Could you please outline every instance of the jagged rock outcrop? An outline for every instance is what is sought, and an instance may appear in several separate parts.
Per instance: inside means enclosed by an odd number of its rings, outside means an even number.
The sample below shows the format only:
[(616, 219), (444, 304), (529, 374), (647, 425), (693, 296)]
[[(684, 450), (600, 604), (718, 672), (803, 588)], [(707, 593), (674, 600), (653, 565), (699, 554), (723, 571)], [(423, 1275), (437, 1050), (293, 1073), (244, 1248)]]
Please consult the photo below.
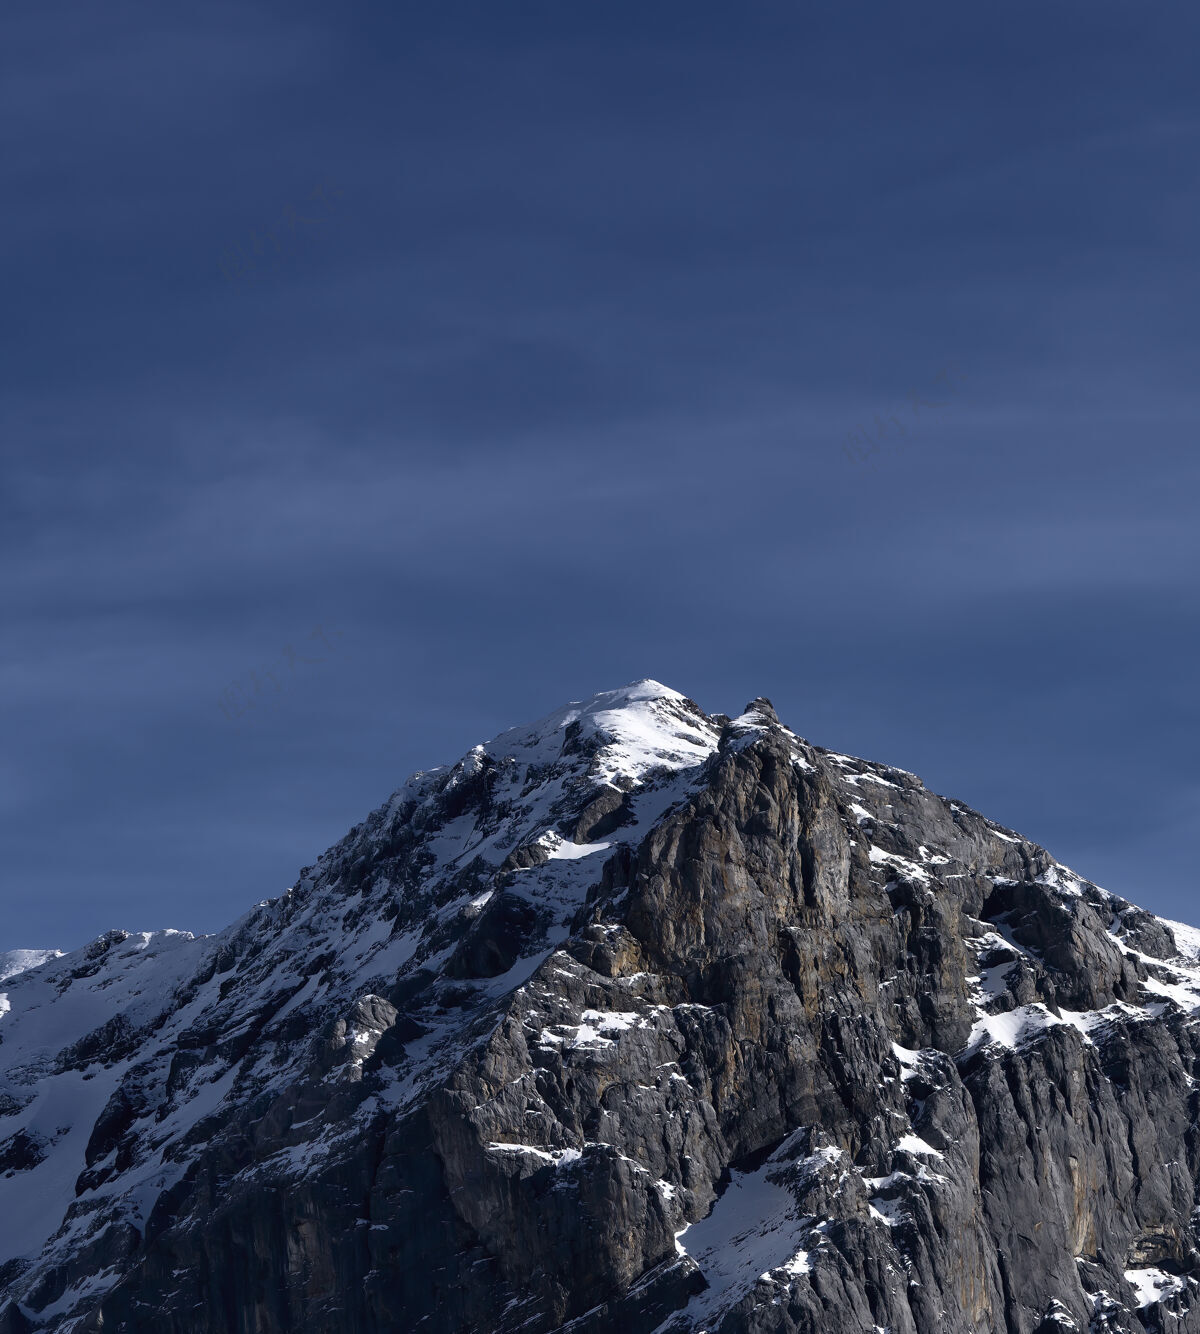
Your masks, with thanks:
[(1094, 886), (1021, 837), (926, 789), (913, 775), (809, 746), (757, 699), (737, 719), (711, 715), (656, 682), (641, 682), (503, 735), (451, 767), (416, 776), (296, 882), (217, 938), (111, 932), (80, 952), (17, 964), (0, 1009), (0, 1331), (378, 1332), (818, 1334), (1200, 1330), (1197, 936)]

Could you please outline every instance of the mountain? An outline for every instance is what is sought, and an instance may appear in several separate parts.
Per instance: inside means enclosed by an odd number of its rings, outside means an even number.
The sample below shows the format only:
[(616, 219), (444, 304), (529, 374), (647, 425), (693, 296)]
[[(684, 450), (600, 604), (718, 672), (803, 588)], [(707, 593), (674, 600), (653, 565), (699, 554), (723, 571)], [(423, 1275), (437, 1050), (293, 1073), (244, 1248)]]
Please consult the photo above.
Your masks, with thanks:
[(678, 692), (645, 680), (505, 733), (449, 766), (417, 774), (277, 897), (215, 936), (111, 931), (80, 950), (0, 955), (0, 1334), (37, 1330), (182, 1334), (384, 1333), (581, 1334), (1062, 1334), (1066, 1331), (1200, 1331), (1200, 1091), (1200, 933), (1160, 919), (1080, 877), (1028, 840), (925, 788), (913, 774), (814, 747), (781, 724), (764, 698), (736, 717), (708, 716)]

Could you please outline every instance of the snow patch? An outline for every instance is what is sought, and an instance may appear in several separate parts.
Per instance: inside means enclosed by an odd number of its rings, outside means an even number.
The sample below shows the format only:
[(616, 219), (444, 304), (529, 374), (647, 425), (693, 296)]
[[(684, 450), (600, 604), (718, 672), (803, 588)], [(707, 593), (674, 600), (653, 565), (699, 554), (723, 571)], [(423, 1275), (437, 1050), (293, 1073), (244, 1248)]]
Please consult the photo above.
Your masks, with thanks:
[(930, 879), (928, 871), (916, 863), (897, 854), (890, 853), (873, 845), (869, 845), (869, 859), (872, 864), (882, 864), (888, 867), (894, 868), (910, 878), (929, 885)]
[[(1172, 931), (1181, 956), (1193, 963), (1200, 962), (1200, 929), (1171, 919), (1160, 918), (1159, 920)], [(0, 974), (1, 981), (4, 975)]]
[(903, 1135), (897, 1142), (895, 1147), (911, 1154), (930, 1156), (940, 1159), (944, 1158), (944, 1154), (913, 1133)]
[(1159, 1301), (1163, 1301), (1185, 1290), (1186, 1286), (1185, 1280), (1157, 1268), (1127, 1269), (1124, 1274), (1125, 1279), (1134, 1290), (1136, 1307), (1140, 1309)]
[[(730, 1183), (714, 1204), (708, 1216), (675, 1234), (677, 1253), (694, 1259), (709, 1286), (663, 1324), (678, 1320), (682, 1313), (686, 1328), (704, 1328), (715, 1323), (717, 1316), (760, 1282), (788, 1282), (812, 1272), (811, 1242), (814, 1232), (813, 1220), (803, 1215), (790, 1189), (772, 1178), (780, 1172), (780, 1164), (772, 1160), (754, 1172), (732, 1172)], [(836, 1159), (840, 1151), (830, 1150)]]
[(1035, 882), (1054, 889), (1068, 897), (1081, 898), (1083, 890), (1083, 881), (1070, 869), (1058, 863), (1053, 863), (1048, 869), (1036, 878)]

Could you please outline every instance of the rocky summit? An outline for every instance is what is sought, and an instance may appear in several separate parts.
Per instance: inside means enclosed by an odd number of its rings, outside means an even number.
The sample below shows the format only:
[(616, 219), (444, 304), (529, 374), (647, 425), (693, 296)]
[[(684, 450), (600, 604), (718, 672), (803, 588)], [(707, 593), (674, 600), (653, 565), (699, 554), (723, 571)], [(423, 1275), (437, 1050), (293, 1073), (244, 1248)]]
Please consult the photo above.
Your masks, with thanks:
[(1073, 873), (1044, 850), (895, 768), (820, 749), (791, 732), (760, 697), (739, 716), (707, 715), (678, 692), (645, 680), (505, 733), (450, 766), (417, 774), (278, 896), (214, 937), (115, 930), (71, 953), (19, 951), (0, 957), (0, 1333), (149, 1331), (159, 1334), (549, 1334), (1062, 1334), (1066, 1331), (1200, 1331), (1200, 1092), (1200, 933), (1160, 919)]

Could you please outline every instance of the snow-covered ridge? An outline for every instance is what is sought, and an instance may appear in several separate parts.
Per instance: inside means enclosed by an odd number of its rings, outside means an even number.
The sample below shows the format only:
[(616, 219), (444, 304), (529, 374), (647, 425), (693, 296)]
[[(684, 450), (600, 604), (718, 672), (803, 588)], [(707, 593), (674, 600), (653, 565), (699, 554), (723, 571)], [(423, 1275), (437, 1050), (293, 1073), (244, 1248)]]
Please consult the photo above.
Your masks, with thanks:
[(21, 973), (40, 966), (50, 960), (61, 956), (62, 951), (55, 949), (44, 950), (28, 949), (16, 949), (0, 954), (0, 983)]

